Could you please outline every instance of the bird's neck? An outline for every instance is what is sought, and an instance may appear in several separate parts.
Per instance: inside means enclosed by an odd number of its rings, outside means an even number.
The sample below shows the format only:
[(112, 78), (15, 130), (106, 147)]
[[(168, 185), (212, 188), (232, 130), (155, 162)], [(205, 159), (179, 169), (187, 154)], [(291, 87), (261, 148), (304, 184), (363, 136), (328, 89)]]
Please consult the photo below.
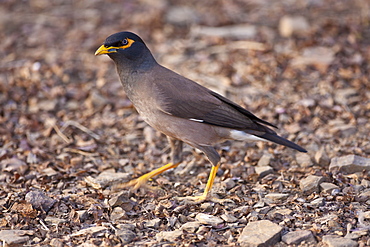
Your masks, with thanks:
[(121, 64), (116, 63), (117, 69), (121, 82), (128, 97), (132, 100), (131, 97), (134, 97), (135, 92), (137, 87), (139, 87), (143, 82), (143, 78), (148, 77), (148, 74), (152, 72), (153, 67), (158, 66), (158, 64), (152, 55), (150, 53), (150, 56), (146, 56), (145, 59), (139, 59), (134, 62), (130, 61), (126, 61), (120, 60)]
[(116, 62), (117, 70), (121, 78), (129, 77), (131, 74), (136, 73), (145, 73), (149, 71), (155, 66), (157, 65), (157, 62), (149, 51), (143, 51), (147, 54), (142, 54), (140, 57), (136, 57), (133, 61), (132, 59), (126, 57), (124, 60), (122, 57), (120, 59), (116, 59), (112, 55), (112, 59)]

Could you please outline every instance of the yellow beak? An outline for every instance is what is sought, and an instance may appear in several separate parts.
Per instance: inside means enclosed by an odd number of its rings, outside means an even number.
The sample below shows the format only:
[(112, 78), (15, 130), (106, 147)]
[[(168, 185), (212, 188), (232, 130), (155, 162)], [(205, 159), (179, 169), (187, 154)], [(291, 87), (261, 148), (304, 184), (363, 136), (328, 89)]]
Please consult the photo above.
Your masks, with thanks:
[(95, 55), (95, 56), (111, 53), (118, 52), (116, 51), (122, 47), (107, 47), (104, 45), (102, 45), (96, 50)]

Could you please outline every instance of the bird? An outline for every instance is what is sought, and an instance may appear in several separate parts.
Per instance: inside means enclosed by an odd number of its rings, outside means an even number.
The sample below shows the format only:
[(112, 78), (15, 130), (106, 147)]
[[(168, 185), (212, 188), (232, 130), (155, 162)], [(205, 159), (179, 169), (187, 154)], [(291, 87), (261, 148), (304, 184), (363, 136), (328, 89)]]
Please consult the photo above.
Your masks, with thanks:
[(167, 170), (177, 167), (182, 161), (182, 148), (185, 143), (201, 151), (208, 159), (212, 166), (204, 191), (201, 195), (178, 198), (194, 203), (200, 203), (206, 201), (220, 202), (218, 198), (212, 196), (211, 190), (218, 170), (220, 166), (220, 156), (214, 146), (227, 140), (248, 141), (268, 141), (288, 147), (301, 152), (307, 152), (304, 148), (278, 135), (272, 128), (278, 128), (274, 125), (259, 118), (246, 109), (223, 96), (159, 64), (156, 60), (147, 46), (139, 36), (131, 32), (124, 31), (110, 35), (95, 52), (96, 56), (106, 54), (112, 59), (116, 66), (119, 78), (128, 98), (146, 123), (158, 131), (166, 135), (170, 146), (170, 162), (165, 165), (128, 182), (122, 183), (117, 188), (132, 188), (137, 189), (146, 185), (147, 181)]

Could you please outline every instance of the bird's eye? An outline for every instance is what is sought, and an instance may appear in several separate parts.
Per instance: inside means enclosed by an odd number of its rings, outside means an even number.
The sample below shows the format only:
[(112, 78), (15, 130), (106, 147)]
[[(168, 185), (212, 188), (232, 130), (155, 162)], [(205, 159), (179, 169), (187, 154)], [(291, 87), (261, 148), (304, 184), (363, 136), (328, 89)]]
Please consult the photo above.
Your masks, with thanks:
[(126, 39), (125, 39), (121, 41), (121, 45), (124, 46), (128, 44), (128, 40)]

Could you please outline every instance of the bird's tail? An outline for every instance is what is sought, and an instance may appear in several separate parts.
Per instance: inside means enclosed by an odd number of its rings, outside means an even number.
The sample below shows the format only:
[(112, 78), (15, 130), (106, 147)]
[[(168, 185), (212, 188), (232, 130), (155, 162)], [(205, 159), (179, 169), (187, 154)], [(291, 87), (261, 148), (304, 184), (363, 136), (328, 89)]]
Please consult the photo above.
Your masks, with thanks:
[(258, 135), (258, 137), (262, 138), (267, 140), (278, 144), (283, 145), (301, 152), (307, 152), (307, 150), (306, 150), (300, 146), (284, 138), (277, 135), (278, 134), (270, 133), (265, 133), (261, 135)]

